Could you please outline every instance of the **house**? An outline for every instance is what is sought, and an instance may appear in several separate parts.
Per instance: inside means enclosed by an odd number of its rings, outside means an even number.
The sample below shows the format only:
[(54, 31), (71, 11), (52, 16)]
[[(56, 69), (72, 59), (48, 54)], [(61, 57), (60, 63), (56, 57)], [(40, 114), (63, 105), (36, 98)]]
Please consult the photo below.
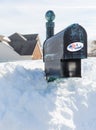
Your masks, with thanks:
[(40, 42), (39, 35), (37, 34), (27, 34), (23, 35), (18, 33), (16, 33), (12, 34), (10, 37), (9, 35), (9, 39), (12, 41), (8, 43), (14, 48), (14, 50), (19, 54), (24, 56), (27, 55), (25, 56), (31, 55), (32, 57), (32, 59), (41, 59), (42, 57), (42, 51)]
[(90, 41), (92, 42), (88, 45), (91, 45), (89, 46), (90, 50), (89, 48), (89, 52), (88, 56), (91, 57), (96, 57), (96, 40), (92, 40), (94, 41)]
[(9, 42), (9, 40), (6, 42), (5, 39), (3, 39), (0, 35), (0, 62), (14, 61), (17, 60), (22, 60), (21, 56), (17, 53), (14, 51), (14, 50), (7, 42)]
[(0, 62), (7, 62), (12, 61), (25, 60), (29, 60), (33, 59), (29, 56), (22, 56), (17, 53), (14, 49), (14, 48), (9, 45), (9, 44), (11, 41), (8, 37), (1, 35), (0, 36)]

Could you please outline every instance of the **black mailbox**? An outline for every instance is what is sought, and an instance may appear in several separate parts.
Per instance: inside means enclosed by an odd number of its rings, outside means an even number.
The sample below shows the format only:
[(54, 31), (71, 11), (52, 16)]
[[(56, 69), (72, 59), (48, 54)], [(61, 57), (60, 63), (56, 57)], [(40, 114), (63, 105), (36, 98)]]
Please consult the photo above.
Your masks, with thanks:
[(72, 24), (65, 29), (48, 39), (44, 42), (43, 47), (43, 59), (45, 63), (45, 69), (46, 77), (49, 78), (66, 77), (81, 77), (81, 59), (86, 58), (87, 58), (87, 34), (84, 28), (78, 24)]

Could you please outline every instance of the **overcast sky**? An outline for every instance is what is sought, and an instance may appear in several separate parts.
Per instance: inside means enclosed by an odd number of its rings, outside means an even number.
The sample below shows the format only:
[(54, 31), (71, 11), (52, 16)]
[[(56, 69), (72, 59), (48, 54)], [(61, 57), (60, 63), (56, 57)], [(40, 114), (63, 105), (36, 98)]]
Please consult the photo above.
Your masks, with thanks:
[(96, 37), (96, 0), (0, 0), (0, 34), (3, 35), (8, 36), (16, 32), (24, 34), (36, 33), (40, 34), (39, 35), (42, 43), (44, 41), (46, 37), (46, 33), (45, 22), (46, 22), (45, 15), (46, 11), (51, 10), (53, 10), (56, 16), (55, 21), (55, 33), (56, 33), (62, 30), (68, 26), (69, 25), (74, 23), (78, 23), (83, 26), (86, 30), (88, 34), (88, 39), (95, 37)]

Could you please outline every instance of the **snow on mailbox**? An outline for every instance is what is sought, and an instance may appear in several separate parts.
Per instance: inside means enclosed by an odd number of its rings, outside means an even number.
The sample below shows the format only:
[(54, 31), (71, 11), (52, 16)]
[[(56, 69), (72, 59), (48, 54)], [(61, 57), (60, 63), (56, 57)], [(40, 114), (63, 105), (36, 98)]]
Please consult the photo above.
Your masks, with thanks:
[(43, 45), (43, 57), (45, 64), (45, 69), (46, 77), (49, 81), (49, 79), (53, 79), (63, 77), (81, 77), (81, 59), (87, 58), (87, 34), (85, 30), (81, 25), (77, 24), (72, 24), (60, 32), (58, 33), (46, 40), (45, 41)]

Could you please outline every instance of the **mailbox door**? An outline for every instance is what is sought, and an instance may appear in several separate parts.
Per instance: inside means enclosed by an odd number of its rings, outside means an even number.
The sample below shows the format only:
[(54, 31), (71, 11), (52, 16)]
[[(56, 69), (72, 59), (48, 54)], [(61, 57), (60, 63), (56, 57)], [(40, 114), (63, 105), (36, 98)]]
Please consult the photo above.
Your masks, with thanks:
[(84, 28), (77, 24), (74, 24), (70, 26), (65, 29), (64, 36), (64, 55), (63, 53), (64, 59), (82, 59), (87, 57), (87, 36), (86, 32)]

